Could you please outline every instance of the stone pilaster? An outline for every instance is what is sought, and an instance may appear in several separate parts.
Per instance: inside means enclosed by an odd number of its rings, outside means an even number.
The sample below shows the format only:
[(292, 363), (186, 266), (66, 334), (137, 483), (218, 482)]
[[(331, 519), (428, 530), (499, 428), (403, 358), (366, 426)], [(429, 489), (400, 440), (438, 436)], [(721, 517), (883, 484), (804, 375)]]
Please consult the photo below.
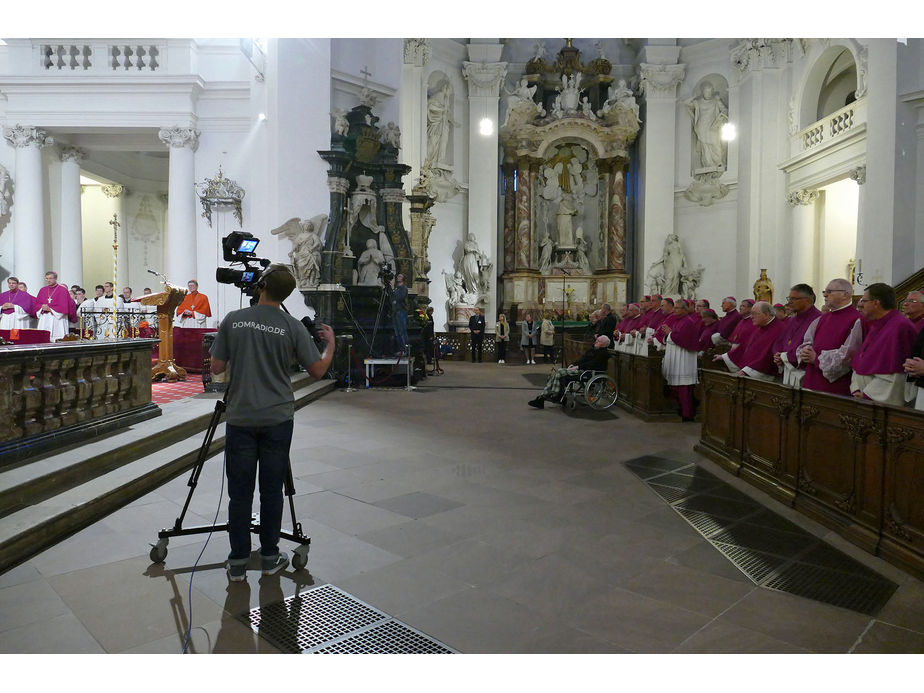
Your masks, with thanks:
[(790, 261), (791, 283), (806, 282), (814, 286), (828, 279), (816, 277), (814, 271), (816, 255), (815, 238), (816, 234), (815, 221), (815, 204), (821, 194), (816, 190), (799, 190), (791, 193), (787, 196), (787, 200), (792, 209), (791, 214), (792, 233), (791, 256)]
[[(494, 264), (494, 272), (484, 306), (487, 322), (493, 328), (496, 311), (496, 276), (498, 252), (497, 214), (498, 202), (498, 171), (497, 162), (499, 122), (498, 115), (500, 86), (503, 82), (507, 71), (507, 64), (503, 62), (476, 62), (464, 61), (462, 73), (468, 84), (469, 97), (468, 138), (469, 184), (468, 207), (468, 233), (473, 234), (480, 248), (484, 248)], [(470, 57), (484, 57), (485, 52), (470, 50)], [(490, 119), (490, 133), (483, 129), (482, 121)], [(501, 49), (500, 45), (491, 48)], [(499, 56), (500, 50), (494, 52)]]
[(169, 149), (168, 193), (169, 197), (167, 230), (166, 235), (166, 275), (171, 283), (183, 286), (191, 279), (198, 279), (197, 274), (195, 163), (194, 153), (197, 149), (200, 132), (193, 128), (176, 126), (159, 130), (159, 138)]
[(42, 157), (41, 148), (54, 143), (42, 129), (18, 125), (3, 128), (3, 136), (15, 150), (15, 179), (16, 205), (13, 212), (14, 234), (14, 256), (11, 263), (16, 269), (17, 276), (29, 286), (33, 293), (43, 285), (44, 272), (51, 268), (45, 267), (46, 260), (44, 251), (45, 225)]

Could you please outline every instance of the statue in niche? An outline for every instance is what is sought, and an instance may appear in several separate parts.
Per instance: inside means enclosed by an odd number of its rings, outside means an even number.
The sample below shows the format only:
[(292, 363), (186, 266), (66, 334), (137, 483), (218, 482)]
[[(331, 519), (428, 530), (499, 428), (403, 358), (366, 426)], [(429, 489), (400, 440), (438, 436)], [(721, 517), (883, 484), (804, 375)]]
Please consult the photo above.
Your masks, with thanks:
[(572, 157), (568, 164), (569, 181), (572, 194), (579, 206), (584, 195), (584, 189), (583, 168), (580, 160), (576, 157)]
[(547, 231), (540, 245), (540, 258), (539, 265), (541, 273), (547, 273), (551, 267), (553, 252), (555, 248), (555, 243)]
[(428, 100), (427, 113), (427, 161), (432, 164), (445, 163), (446, 152), (451, 135), (452, 126), (460, 126), (452, 118), (452, 96), (448, 82), (446, 83)]
[(390, 122), (380, 130), (380, 134), (384, 143), (393, 147), (398, 151), (400, 148), (400, 138), (401, 134), (399, 129), (394, 122)]
[(464, 293), (464, 285), (462, 275), (460, 270), (456, 270), (453, 275), (443, 270), (444, 279), (446, 284), (447, 295), (450, 305), (455, 305), (462, 302)]
[(303, 220), (297, 217), (288, 220), (281, 226), (271, 231), (272, 235), (280, 235), (292, 241), (292, 249), (289, 253), (297, 283), (298, 288), (314, 288), (319, 284), (322, 246), (321, 235), (326, 225), (328, 217), (325, 213)]
[(347, 111), (343, 109), (336, 109), (330, 113), (334, 120), (334, 131), (341, 136), (347, 136), (349, 129), (349, 123), (346, 117)]
[(465, 290), (465, 302), (474, 304), (489, 288), (489, 280), (488, 271), (492, 265), (487, 257), (480, 249), (473, 233), (469, 233), (467, 239), (463, 244), (463, 255), (461, 263), (461, 269)]
[(585, 274), (590, 274), (591, 270), (589, 259), (587, 253), (587, 243), (583, 236), (583, 231), (582, 227), (578, 227), (576, 234), (576, 262), (581, 267), (581, 271)]
[(685, 102), (693, 122), (693, 130), (695, 138), (695, 156), (693, 168), (693, 174), (715, 174), (717, 178), (725, 169), (725, 147), (721, 137), (721, 127), (729, 121), (727, 108), (711, 83), (707, 82), (702, 85), (701, 95)]
[(556, 221), (558, 233), (558, 245), (562, 248), (574, 248), (573, 217), (577, 215), (577, 210), (573, 202), (573, 198), (571, 194), (563, 195), (556, 214)]
[(379, 248), (375, 239), (370, 238), (366, 242), (366, 248), (359, 257), (357, 262), (358, 272), (357, 282), (359, 285), (372, 286), (383, 286), (381, 278), (379, 277), (380, 271), (385, 262), (385, 256)]

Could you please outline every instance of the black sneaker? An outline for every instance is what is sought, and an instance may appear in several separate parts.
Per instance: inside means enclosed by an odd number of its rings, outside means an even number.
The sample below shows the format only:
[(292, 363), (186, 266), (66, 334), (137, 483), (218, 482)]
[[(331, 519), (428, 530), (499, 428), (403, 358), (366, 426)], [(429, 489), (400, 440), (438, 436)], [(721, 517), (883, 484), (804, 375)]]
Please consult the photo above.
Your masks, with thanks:
[(262, 560), (262, 575), (273, 575), (287, 567), (289, 563), (289, 558), (285, 552), (281, 552), (276, 555), (267, 557), (263, 555)]
[(540, 409), (544, 409), (544, 400), (542, 396), (528, 402), (528, 405)]

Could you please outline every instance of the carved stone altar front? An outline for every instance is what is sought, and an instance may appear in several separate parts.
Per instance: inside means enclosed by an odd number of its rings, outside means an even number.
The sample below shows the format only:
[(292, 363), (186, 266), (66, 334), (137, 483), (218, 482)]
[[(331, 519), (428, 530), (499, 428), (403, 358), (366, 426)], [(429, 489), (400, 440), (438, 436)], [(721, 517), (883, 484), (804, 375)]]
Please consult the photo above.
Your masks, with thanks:
[(623, 79), (614, 84), (611, 64), (602, 55), (584, 65), (577, 50), (568, 42), (551, 63), (545, 59), (544, 47), (538, 48), (516, 90), (508, 92), (506, 120), (499, 134), (504, 148), (503, 168), (505, 191), (503, 259), (504, 310), (515, 304), (522, 310), (561, 311), (573, 318), (606, 303), (625, 301), (629, 245), (626, 211), (626, 172), (629, 166), (629, 148), (641, 128), (633, 92)]

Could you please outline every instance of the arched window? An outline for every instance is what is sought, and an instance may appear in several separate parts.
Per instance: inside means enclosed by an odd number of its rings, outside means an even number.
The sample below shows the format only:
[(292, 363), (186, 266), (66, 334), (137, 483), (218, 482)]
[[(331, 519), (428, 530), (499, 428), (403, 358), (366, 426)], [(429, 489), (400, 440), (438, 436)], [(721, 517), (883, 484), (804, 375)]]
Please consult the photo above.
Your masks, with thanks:
[(821, 83), (818, 97), (816, 121), (839, 110), (848, 104), (856, 100), (857, 80), (857, 68), (852, 54), (847, 48), (841, 48), (828, 66)]

